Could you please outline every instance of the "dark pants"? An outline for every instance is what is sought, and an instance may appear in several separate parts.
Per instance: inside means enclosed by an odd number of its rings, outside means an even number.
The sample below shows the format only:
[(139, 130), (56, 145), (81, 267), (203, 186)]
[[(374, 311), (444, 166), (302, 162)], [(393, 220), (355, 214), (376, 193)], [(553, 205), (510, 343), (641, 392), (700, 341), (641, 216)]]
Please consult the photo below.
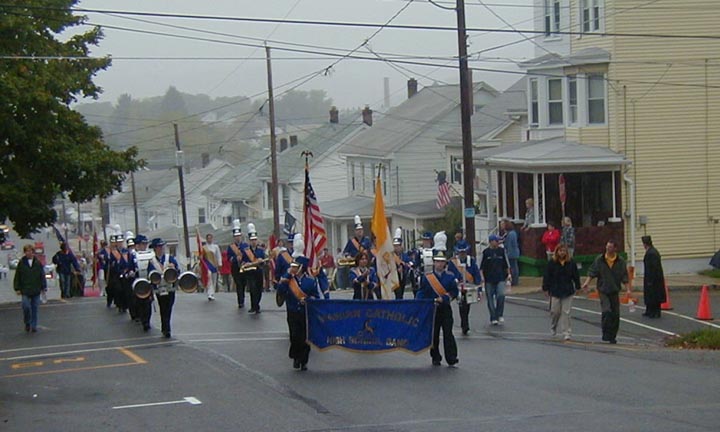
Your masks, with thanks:
[(399, 274), (399, 287), (394, 291), (396, 300), (397, 299), (403, 299), (404, 297), (405, 288), (407, 280), (407, 274)]
[(651, 318), (660, 318), (661, 316), (661, 303), (650, 303), (646, 304), (646, 311), (644, 315)]
[(443, 336), (443, 349), (447, 363), (452, 364), (457, 363), (457, 347), (455, 339), (452, 333), (453, 323), (453, 317), (452, 310), (449, 304), (439, 304), (437, 308), (433, 332), (433, 345), (430, 352), (433, 362), (438, 362), (443, 361), (439, 351), (439, 343), (440, 331), (442, 328)]
[(302, 365), (306, 365), (309, 359), (310, 347), (306, 342), (306, 317), (304, 312), (295, 312), (287, 311), (287, 320), (290, 336), (289, 358), (299, 361)]
[(119, 285), (120, 285), (120, 281), (119, 277), (115, 276), (111, 276), (107, 283), (106, 289), (106, 293), (107, 297), (106, 296), (107, 308), (111, 307), (113, 303), (118, 304), (116, 298), (120, 290)]
[(245, 296), (245, 292), (247, 285), (247, 275), (238, 271), (233, 270), (232, 274), (235, 284), (238, 304), (239, 308), (244, 306)]
[(145, 299), (135, 298), (135, 309), (136, 315), (139, 319), (143, 326), (144, 331), (150, 329), (150, 323), (152, 312), (152, 296)]
[(599, 295), (601, 306), (601, 315), (602, 339), (605, 341), (615, 341), (619, 329), (620, 317), (620, 310), (619, 293), (607, 294), (600, 292)]
[(122, 305), (122, 309), (130, 311), (130, 315), (133, 320), (135, 316), (133, 310), (132, 310), (134, 298), (135, 297), (132, 290), (132, 283), (134, 279), (126, 278), (122, 278), (120, 281), (121, 291)]
[(22, 302), (21, 302), (23, 313), (23, 318), (25, 325), (27, 329), (36, 329), (38, 324), (38, 306), (40, 302), (40, 295), (38, 294), (33, 296), (22, 295)]
[(249, 292), (250, 296), (251, 306), (251, 311), (260, 311), (260, 303), (262, 295), (263, 287), (263, 275), (262, 270), (256, 270), (251, 272), (247, 272), (245, 276), (247, 283), (247, 288)]
[(157, 299), (161, 317), (161, 330), (164, 335), (169, 336), (171, 332), (171, 325), (170, 325), (172, 310), (175, 300), (175, 292), (172, 291), (165, 295), (157, 295)]
[(459, 313), (461, 320), (461, 327), (463, 334), (467, 334), (469, 331), (469, 319), (470, 307), (471, 305), (462, 299), (459, 302)]

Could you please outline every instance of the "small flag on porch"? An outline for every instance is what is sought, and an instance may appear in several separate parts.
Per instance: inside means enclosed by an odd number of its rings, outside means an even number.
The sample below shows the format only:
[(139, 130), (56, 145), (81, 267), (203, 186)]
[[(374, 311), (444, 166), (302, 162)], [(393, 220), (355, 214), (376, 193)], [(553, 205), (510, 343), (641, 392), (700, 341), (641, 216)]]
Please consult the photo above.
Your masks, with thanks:
[(376, 261), (377, 275), (381, 285), (382, 299), (394, 299), (393, 291), (399, 287), (399, 279), (396, 265), (392, 240), (385, 215), (382, 184), (379, 175), (376, 180), (375, 197), (374, 209), (371, 228), (376, 241)]
[(451, 201), (449, 184), (447, 182), (446, 177), (447, 175), (445, 171), (439, 171), (437, 174), (438, 189), (436, 205), (437, 209), (441, 209), (448, 205)]

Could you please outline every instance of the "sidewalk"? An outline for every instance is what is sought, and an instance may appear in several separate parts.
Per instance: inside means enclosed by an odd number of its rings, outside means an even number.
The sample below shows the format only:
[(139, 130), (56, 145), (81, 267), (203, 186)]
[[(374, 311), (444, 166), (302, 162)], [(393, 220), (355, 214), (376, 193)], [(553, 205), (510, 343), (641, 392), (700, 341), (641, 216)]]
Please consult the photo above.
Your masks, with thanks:
[[(8, 278), (3, 278), (0, 282), (0, 304), (5, 304), (20, 303), (21, 297), (15, 294), (13, 287), (14, 270), (10, 270)], [(47, 281), (48, 290), (47, 293), (47, 297), (48, 301), (57, 301), (61, 299), (61, 297), (58, 280), (52, 279)]]
[[(709, 288), (714, 289), (720, 288), (720, 280), (710, 277), (697, 274), (675, 274), (673, 275), (667, 275), (666, 278), (669, 290), (698, 290), (704, 285), (708, 285)], [(541, 291), (542, 277), (521, 277), (519, 286), (512, 287), (513, 294), (527, 294)], [(642, 291), (643, 283), (643, 277), (639, 276), (633, 282), (633, 291)], [(585, 279), (585, 277), (581, 277), (581, 284)]]

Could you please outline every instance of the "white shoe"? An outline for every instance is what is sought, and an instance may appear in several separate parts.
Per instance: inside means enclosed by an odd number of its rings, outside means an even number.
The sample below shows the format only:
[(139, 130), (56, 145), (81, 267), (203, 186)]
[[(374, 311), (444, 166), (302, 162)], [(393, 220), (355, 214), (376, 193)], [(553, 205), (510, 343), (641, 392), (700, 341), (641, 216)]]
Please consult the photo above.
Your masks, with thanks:
[(564, 340), (567, 341), (571, 340), (571, 336), (568, 334), (567, 333), (564, 337)]
[(499, 317), (498, 321), (500, 322), (498, 323), (503, 323), (505, 322), (504, 317)]
[(498, 320), (492, 320), (491, 323), (491, 325), (496, 326), (498, 325)]
[(213, 296), (208, 296), (208, 301), (214, 301), (215, 299), (215, 297)]

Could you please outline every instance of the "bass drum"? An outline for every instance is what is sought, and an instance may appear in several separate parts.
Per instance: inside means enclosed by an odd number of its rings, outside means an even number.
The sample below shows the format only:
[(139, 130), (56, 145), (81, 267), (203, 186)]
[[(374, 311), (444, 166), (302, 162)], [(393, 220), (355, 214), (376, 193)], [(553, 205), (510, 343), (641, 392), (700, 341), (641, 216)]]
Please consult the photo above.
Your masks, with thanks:
[(174, 268), (166, 268), (163, 273), (162, 277), (165, 283), (171, 285), (178, 281), (179, 273), (178, 269)]
[(188, 293), (196, 293), (198, 286), (198, 278), (194, 273), (190, 271), (186, 271), (180, 275), (177, 279), (178, 286), (183, 292)]
[(145, 299), (149, 298), (152, 294), (152, 285), (149, 280), (143, 278), (139, 278), (134, 281), (132, 286), (135, 296), (140, 299)]
[(148, 278), (151, 284), (156, 285), (156, 286), (160, 284), (162, 280), (162, 275), (159, 271), (155, 270), (154, 270), (149, 273), (149, 274)]

